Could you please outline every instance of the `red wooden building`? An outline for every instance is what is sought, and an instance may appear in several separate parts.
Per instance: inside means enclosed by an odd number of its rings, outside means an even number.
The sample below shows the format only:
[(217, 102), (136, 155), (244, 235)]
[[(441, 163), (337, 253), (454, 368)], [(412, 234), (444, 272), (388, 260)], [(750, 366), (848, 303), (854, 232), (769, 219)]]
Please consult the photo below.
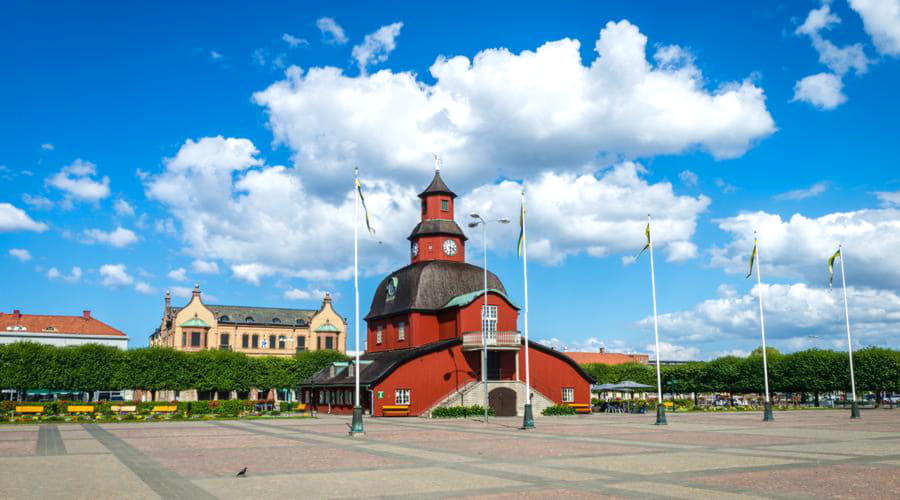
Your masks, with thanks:
[[(367, 351), (361, 358), (360, 373), (364, 408), (376, 416), (395, 414), (423, 415), (438, 406), (482, 404), (481, 366), (482, 328), (487, 336), (487, 374), (490, 405), (499, 416), (522, 415), (526, 399), (524, 341), (517, 328), (519, 308), (510, 300), (502, 283), (495, 274), (488, 272), (488, 306), (483, 320), (484, 299), (483, 268), (465, 262), (466, 236), (454, 220), (454, 203), (456, 195), (445, 185), (438, 170), (430, 184), (421, 194), (421, 220), (409, 235), (411, 258), (410, 264), (389, 274), (378, 286), (367, 317)], [(531, 341), (530, 346), (532, 402), (535, 413), (552, 404), (589, 403), (591, 378), (567, 355)], [(351, 362), (336, 364), (320, 371), (300, 386), (302, 398), (323, 412), (350, 413), (353, 403), (354, 367)]]

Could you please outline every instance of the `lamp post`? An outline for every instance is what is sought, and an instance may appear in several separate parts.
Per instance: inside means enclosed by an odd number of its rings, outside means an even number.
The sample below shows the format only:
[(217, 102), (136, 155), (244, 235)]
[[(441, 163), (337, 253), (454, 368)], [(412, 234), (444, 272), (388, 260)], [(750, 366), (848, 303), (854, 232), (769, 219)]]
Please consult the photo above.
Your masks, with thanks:
[[(488, 408), (489, 404), (488, 399), (487, 370), (487, 340), (486, 333), (488, 302), (487, 263), (487, 252), (486, 229), (488, 221), (484, 219), (477, 213), (471, 213), (470, 216), (474, 220), (468, 224), (468, 227), (474, 228), (481, 224), (482, 230), (483, 256), (483, 282), (484, 302), (482, 312), (482, 348), (481, 365), (483, 392), (484, 418), (486, 424), (488, 421)], [(498, 222), (504, 224), (508, 224), (510, 220), (504, 217), (491, 222)]]

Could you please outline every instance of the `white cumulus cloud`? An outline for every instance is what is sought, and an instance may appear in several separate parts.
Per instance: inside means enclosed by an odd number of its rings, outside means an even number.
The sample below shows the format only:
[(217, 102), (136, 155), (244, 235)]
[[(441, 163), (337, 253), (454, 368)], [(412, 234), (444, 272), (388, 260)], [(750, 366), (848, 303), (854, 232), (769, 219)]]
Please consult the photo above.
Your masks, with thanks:
[(22, 262), (26, 262), (32, 259), (30, 252), (26, 249), (13, 248), (8, 251), (9, 255), (17, 259)]
[(830, 10), (830, 4), (826, 3), (817, 9), (811, 10), (803, 24), (796, 29), (795, 34), (809, 36), (813, 46), (819, 55), (819, 61), (827, 67), (830, 71), (804, 77), (795, 84), (793, 101), (805, 101), (821, 109), (832, 110), (847, 100), (842, 91), (844, 75), (852, 69), (858, 75), (865, 74), (872, 61), (866, 56), (861, 43), (839, 47), (822, 36), (822, 32), (830, 29), (842, 20)]
[(310, 43), (306, 39), (300, 38), (287, 33), (282, 34), (282, 40), (292, 48), (297, 47), (303, 45), (307, 45)]
[(700, 147), (719, 158), (739, 157), (755, 142), (775, 132), (775, 124), (766, 107), (764, 92), (750, 81), (727, 82), (712, 90), (694, 62), (669, 46), (656, 51), (665, 55), (648, 62), (646, 55), (647, 37), (628, 21), (607, 24), (595, 45), (596, 58), (585, 65), (580, 55), (580, 41), (569, 39), (548, 42), (535, 49), (514, 54), (505, 49), (485, 49), (473, 57), (438, 57), (430, 69), (434, 85), (419, 81), (414, 73), (382, 70), (370, 75), (348, 76), (335, 67), (288, 68), (285, 79), (254, 95), (255, 101), (266, 108), (276, 141), (292, 147), (296, 166), (305, 169), (307, 183), (327, 182), (332, 188), (345, 180), (351, 165), (368, 166), (368, 175), (381, 179), (401, 179), (420, 174), (430, 165), (430, 152), (441, 153), (446, 167), (457, 180), (457, 189), (467, 189), (496, 177), (523, 178), (545, 169), (579, 171), (600, 157), (669, 155)]
[(109, 183), (109, 177), (96, 178), (96, 165), (81, 159), (76, 159), (73, 163), (65, 167), (45, 181), (47, 185), (55, 188), (63, 192), (69, 205), (73, 201), (83, 201), (95, 203), (109, 196), (110, 192)]
[(170, 271), (167, 275), (169, 278), (175, 281), (187, 281), (188, 279), (186, 275), (186, 269), (182, 268), (178, 268)]
[(809, 283), (821, 286), (827, 285), (828, 277), (826, 261), (842, 242), (847, 262), (848, 284), (894, 290), (900, 279), (900, 262), (895, 257), (900, 251), (900, 209), (884, 208), (832, 213), (817, 217), (808, 217), (797, 213), (784, 220), (780, 215), (763, 212), (749, 212), (717, 221), (718, 227), (730, 235), (732, 241), (724, 246), (712, 248), (712, 264), (734, 274), (746, 273), (749, 254), (753, 246), (753, 230), (759, 230), (760, 256), (764, 276), (775, 278), (802, 279)]
[(27, 193), (23, 193), (22, 198), (23, 202), (31, 208), (35, 210), (48, 210), (52, 208), (54, 204), (51, 200), (46, 197), (40, 196), (34, 196)]
[(814, 184), (808, 188), (793, 190), (778, 194), (773, 197), (777, 200), (802, 200), (818, 196), (826, 192), (829, 186), (828, 182), (822, 181)]
[[(700, 359), (700, 349), (696, 347), (683, 346), (661, 341), (659, 344), (659, 356), (662, 361), (696, 361)], [(656, 347), (655, 343), (645, 345), (646, 352), (650, 353), (650, 358), (654, 360), (657, 358), (656, 353)]]
[(871, 38), (879, 53), (896, 57), (900, 55), (900, 0), (849, 0), (849, 4), (862, 18), (865, 30)]
[(343, 29), (333, 18), (328, 17), (324, 17), (317, 20), (316, 23), (317, 28), (321, 31), (323, 39), (326, 43), (337, 44), (339, 45), (347, 43), (348, 39)]
[(105, 264), (100, 267), (99, 271), (101, 278), (101, 282), (104, 286), (115, 287), (130, 285), (134, 282), (134, 278), (127, 272), (127, 267), (123, 264)]
[(305, 290), (303, 289), (291, 288), (286, 290), (283, 295), (285, 299), (294, 300), (322, 300), (327, 292), (327, 291), (319, 289)]
[(0, 232), (26, 231), (41, 232), (46, 231), (48, 227), (45, 223), (34, 221), (25, 211), (16, 207), (9, 203), (0, 203)]
[(834, 109), (838, 106), (846, 102), (847, 98), (843, 91), (843, 81), (840, 77), (831, 73), (824, 72), (805, 77), (797, 82), (795, 86), (793, 100), (807, 102), (818, 108), (826, 110)]
[(83, 233), (85, 243), (99, 243), (106, 244), (118, 248), (122, 248), (138, 241), (137, 235), (131, 230), (119, 226), (115, 229), (110, 231), (104, 231), (96, 228), (86, 229)]
[[(528, 257), (551, 264), (558, 264), (569, 256), (583, 252), (596, 257), (625, 253), (631, 255), (644, 245), (644, 228), (648, 211), (654, 215), (654, 246), (664, 251), (671, 262), (696, 257), (697, 249), (690, 240), (694, 233), (699, 215), (706, 210), (711, 200), (705, 196), (677, 196), (671, 184), (663, 182), (652, 184), (641, 178), (644, 168), (637, 163), (625, 162), (605, 171), (600, 176), (546, 173), (525, 184), (528, 219)], [(477, 188), (458, 200), (458, 213), (476, 212), (493, 217), (517, 217), (522, 186), (516, 182), (505, 181), (501, 183)], [(489, 238), (498, 241), (515, 241), (518, 224), (492, 227)], [(468, 245), (479, 247), (480, 241), (473, 238)]]
[(204, 274), (218, 274), (219, 270), (217, 263), (212, 261), (208, 261), (197, 259), (192, 262), (192, 269), (195, 273)]
[[(148, 197), (164, 203), (182, 227), (180, 234), (187, 245), (189, 253), (199, 259), (223, 260), (238, 278), (257, 285), (263, 277), (278, 275), (287, 277), (344, 279), (349, 276), (347, 257), (352, 247), (353, 184), (347, 185), (343, 197), (335, 202), (323, 200), (307, 191), (297, 171), (283, 166), (265, 166), (256, 158), (257, 150), (249, 140), (213, 137), (185, 143), (174, 158), (167, 159), (165, 171), (148, 179), (146, 187)], [(385, 244), (380, 246), (377, 239), (364, 237), (361, 242), (367, 259), (365, 272), (374, 273), (393, 268), (397, 263), (398, 249), (405, 255), (407, 246), (405, 238), (418, 216), (418, 201), (415, 190), (384, 182), (366, 183), (367, 201), (378, 236)], [(184, 197), (186, 190), (195, 194)]]
[(883, 206), (887, 207), (896, 206), (900, 206), (900, 191), (896, 191), (894, 192), (879, 192), (875, 193), (877, 197)]
[(82, 276), (82, 270), (77, 266), (73, 266), (69, 274), (67, 275), (62, 273), (55, 267), (51, 267), (48, 271), (47, 275), (49, 279), (60, 279), (64, 281), (71, 282), (76, 282), (80, 280)]
[(133, 216), (135, 213), (133, 206), (125, 200), (120, 198), (114, 204), (114, 210), (117, 215), (124, 216)]
[(687, 186), (695, 186), (698, 184), (699, 178), (695, 172), (689, 170), (685, 170), (679, 173), (679, 179)]
[[(819, 347), (846, 348), (846, 333), (844, 320), (843, 299), (840, 288), (833, 290), (799, 284), (763, 284), (767, 343), (781, 350), (793, 350), (809, 347), (804, 339), (812, 335), (820, 338), (826, 344)], [(757, 296), (759, 288), (754, 286), (750, 293), (706, 300), (687, 310), (659, 315), (660, 337), (701, 348), (709, 342), (724, 341), (751, 349), (761, 344)], [(898, 338), (895, 333), (900, 325), (900, 296), (896, 292), (860, 287), (850, 287), (847, 291), (852, 330), (856, 347), (875, 344), (898, 347)], [(652, 316), (637, 322), (642, 329), (652, 328)]]
[(392, 24), (380, 27), (376, 32), (366, 35), (362, 44), (352, 47), (352, 55), (358, 65), (361, 74), (367, 74), (367, 67), (387, 60), (390, 54), (396, 47), (396, 38), (402, 29), (403, 23), (397, 22)]

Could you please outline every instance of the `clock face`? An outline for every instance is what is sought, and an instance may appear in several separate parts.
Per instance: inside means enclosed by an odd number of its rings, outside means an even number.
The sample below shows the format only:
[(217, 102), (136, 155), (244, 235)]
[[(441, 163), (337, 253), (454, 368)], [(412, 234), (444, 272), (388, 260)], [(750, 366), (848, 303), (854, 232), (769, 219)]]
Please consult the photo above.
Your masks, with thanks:
[(419, 250), (419, 248), (418, 243), (413, 243), (412, 245), (411, 252), (413, 257), (414, 257), (418, 256)]
[(449, 256), (452, 256), (456, 254), (458, 248), (456, 243), (453, 239), (448, 239), (443, 242), (442, 248), (445, 254)]

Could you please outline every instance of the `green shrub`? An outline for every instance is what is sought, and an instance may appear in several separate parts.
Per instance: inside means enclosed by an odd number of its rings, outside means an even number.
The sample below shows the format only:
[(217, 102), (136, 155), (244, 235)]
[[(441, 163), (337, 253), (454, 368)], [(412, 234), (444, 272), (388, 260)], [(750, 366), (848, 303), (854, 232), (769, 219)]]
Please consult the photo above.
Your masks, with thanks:
[[(480, 405), (473, 405), (471, 406), (464, 406), (442, 407), (435, 408), (431, 413), (433, 418), (462, 418), (482, 416), (484, 415), (484, 407)], [(495, 414), (494, 409), (488, 409), (488, 416), (494, 416)]]
[(224, 401), (218, 401), (218, 405), (214, 409), (214, 414), (222, 416), (239, 416), (252, 410), (254, 406), (254, 401), (234, 400), (226, 400)]
[(214, 411), (211, 407), (211, 403), (215, 403), (215, 401), (196, 401), (191, 403), (191, 415), (203, 415), (210, 414)]
[(546, 408), (542, 411), (542, 415), (547, 416), (575, 415), (577, 414), (576, 409), (573, 407), (566, 405), (555, 405)]

